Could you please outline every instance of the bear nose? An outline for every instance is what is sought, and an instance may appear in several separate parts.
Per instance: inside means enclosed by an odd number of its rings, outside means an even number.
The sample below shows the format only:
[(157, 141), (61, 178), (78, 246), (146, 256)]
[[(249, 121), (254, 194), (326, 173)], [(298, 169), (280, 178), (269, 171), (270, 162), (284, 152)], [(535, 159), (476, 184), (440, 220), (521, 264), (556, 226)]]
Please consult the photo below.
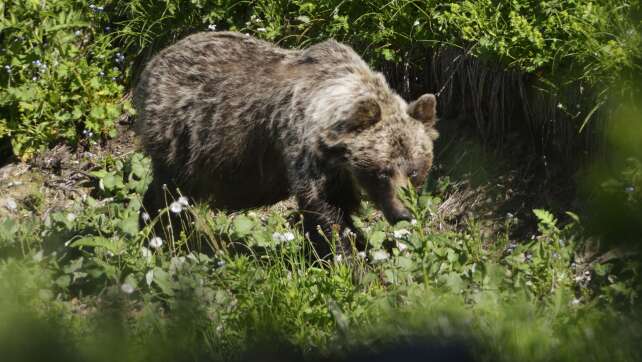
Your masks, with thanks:
[(401, 209), (392, 214), (390, 219), (390, 223), (394, 225), (395, 224), (401, 221), (411, 221), (412, 217), (411, 213), (406, 209)]

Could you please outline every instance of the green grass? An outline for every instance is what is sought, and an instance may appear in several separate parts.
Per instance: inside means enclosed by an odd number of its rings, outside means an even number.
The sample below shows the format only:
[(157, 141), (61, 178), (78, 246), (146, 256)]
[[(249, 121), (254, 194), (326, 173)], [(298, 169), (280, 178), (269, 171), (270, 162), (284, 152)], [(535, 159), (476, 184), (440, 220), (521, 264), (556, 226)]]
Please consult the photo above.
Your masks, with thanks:
[[(30, 343), (41, 345), (42, 351), (80, 360), (148, 360), (205, 359), (240, 360), (268, 354), (297, 359), (337, 358), (361, 350), (377, 352), (394, 345), (459, 346), (480, 360), (638, 360), (639, 352), (634, 343), (640, 332), (633, 302), (638, 293), (637, 264), (624, 260), (590, 264), (583, 261), (583, 250), (590, 246), (576, 217), (570, 213), (564, 226), (545, 210), (534, 210), (540, 226), (533, 238), (516, 243), (509, 236), (511, 225), (490, 236), (481, 232), (474, 219), (459, 228), (440, 228), (438, 209), (448, 196), (447, 185), (419, 195), (406, 191), (405, 198), (417, 221), (389, 226), (367, 204), (357, 220), (373, 245), (368, 254), (313, 262), (306, 256), (300, 226), (288, 224), (282, 214), (269, 209), (237, 214), (212, 213), (202, 206), (182, 206), (179, 215), (189, 229), (178, 239), (162, 235), (162, 247), (153, 248), (151, 226), (139, 231), (136, 224), (139, 200), (147, 182), (148, 160), (137, 154), (123, 159), (107, 160), (97, 174), (94, 192), (70, 209), (50, 213), (43, 222), (37, 216), (6, 219), (0, 226), (0, 326), (0, 350), (12, 353), (16, 360), (37, 360)], [(383, 246), (386, 239), (396, 245), (388, 250)], [(621, 271), (626, 262), (632, 270)]]

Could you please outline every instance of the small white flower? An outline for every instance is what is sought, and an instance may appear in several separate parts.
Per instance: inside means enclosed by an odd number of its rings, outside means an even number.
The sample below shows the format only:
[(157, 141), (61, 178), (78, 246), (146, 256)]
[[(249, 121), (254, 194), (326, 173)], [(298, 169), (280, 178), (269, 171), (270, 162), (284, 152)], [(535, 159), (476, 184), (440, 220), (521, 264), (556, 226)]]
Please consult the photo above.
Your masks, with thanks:
[(420, 24), (419, 20), (415, 20), (415, 23), (414, 21), (413, 26), (418, 26)]
[(576, 298), (572, 300), (571, 304), (574, 305), (579, 305), (581, 303), (580, 299)]
[(66, 219), (70, 222), (72, 222), (76, 219), (76, 215), (73, 213), (69, 213), (66, 215)]
[(262, 27), (260, 28), (255, 29), (258, 31), (256, 32), (265, 32), (267, 31), (266, 28)]
[(397, 242), (397, 246), (398, 250), (402, 252), (406, 250), (407, 248), (408, 250), (408, 246), (406, 244), (399, 242)]
[(163, 243), (163, 240), (159, 237), (153, 237), (149, 242), (149, 246), (155, 249), (157, 249), (161, 247)]
[(557, 106), (558, 109), (563, 109), (564, 107), (562, 103), (558, 103)]
[(44, 253), (44, 251), (43, 250), (39, 250), (33, 257), (33, 260), (37, 262), (38, 262), (42, 261)]
[(80, 36), (81, 35), (81, 31), (79, 30), (77, 30), (74, 32), (75, 36)]
[(401, 229), (397, 230), (394, 230), (393, 233), (394, 238), (395, 238), (399, 239), (411, 234), (407, 229)]
[(382, 250), (376, 250), (372, 252), (372, 259), (375, 261), (381, 261), (385, 260), (389, 258), (389, 254), (386, 251)]
[(148, 286), (151, 286), (151, 284), (153, 280), (154, 274), (153, 270), (149, 270), (145, 275), (145, 279)]
[(181, 212), (183, 208), (183, 204), (178, 201), (175, 201), (171, 203), (169, 208), (171, 212), (177, 214)]
[(134, 287), (128, 283), (123, 283), (121, 286), (121, 291), (127, 294), (130, 294), (134, 292)]
[(16, 201), (12, 198), (7, 198), (9, 199), (6, 199), (4, 207), (5, 206), (9, 211), (13, 211), (17, 210), (17, 205)]
[(344, 238), (355, 237), (356, 237), (356, 233), (355, 233), (351, 230), (349, 228), (345, 228), (347, 229), (344, 229), (343, 234), (342, 232)]
[(150, 259), (152, 257), (152, 253), (151, 250), (146, 247), (141, 247), (141, 255), (146, 259)]
[(216, 25), (214, 24), (210, 24), (209, 26), (208, 24), (208, 29), (211, 31), (216, 31)]
[(188, 198), (184, 196), (180, 196), (178, 200), (178, 201), (181, 205), (185, 207), (189, 206), (189, 202)]
[(334, 262), (337, 263), (341, 263), (343, 259), (343, 255), (339, 254), (334, 256)]
[(357, 257), (361, 259), (365, 259), (366, 257), (366, 253), (363, 251), (361, 251), (357, 253)]
[(150, 219), (150, 215), (146, 212), (142, 212), (141, 217), (144, 222), (148, 222)]
[(417, 220), (416, 219), (412, 219), (410, 222), (411, 225), (416, 225), (417, 224)]
[(217, 267), (220, 268), (224, 267), (226, 264), (227, 263), (223, 260), (219, 260), (217, 263)]
[(288, 242), (294, 240), (294, 234), (291, 232), (285, 232), (283, 233), (275, 232), (272, 234), (272, 238), (274, 241), (281, 242)]
[(629, 186), (625, 188), (625, 192), (627, 193), (631, 193), (635, 192), (635, 187), (631, 186)]

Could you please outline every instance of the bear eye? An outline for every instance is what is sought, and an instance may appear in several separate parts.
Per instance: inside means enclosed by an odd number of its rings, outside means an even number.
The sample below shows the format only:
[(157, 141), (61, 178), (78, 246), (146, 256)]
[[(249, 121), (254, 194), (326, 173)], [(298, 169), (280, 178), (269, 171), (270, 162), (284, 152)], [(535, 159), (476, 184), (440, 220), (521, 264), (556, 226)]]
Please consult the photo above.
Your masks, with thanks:
[(387, 169), (383, 169), (377, 173), (377, 178), (382, 181), (387, 181), (389, 178), (390, 180), (391, 171)]
[(382, 172), (377, 175), (378, 179), (383, 180), (387, 180), (391, 177), (387, 174), (388, 173)]

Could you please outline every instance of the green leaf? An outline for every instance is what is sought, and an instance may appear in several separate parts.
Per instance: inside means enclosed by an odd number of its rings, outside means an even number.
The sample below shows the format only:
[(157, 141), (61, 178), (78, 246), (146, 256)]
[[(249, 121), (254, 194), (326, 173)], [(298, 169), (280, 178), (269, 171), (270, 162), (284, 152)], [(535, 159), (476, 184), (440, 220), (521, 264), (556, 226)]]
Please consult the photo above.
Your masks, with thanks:
[(139, 230), (138, 216), (134, 214), (123, 220), (118, 224), (119, 229), (125, 233), (131, 236), (133, 236), (137, 234)]
[(61, 276), (55, 280), (55, 284), (60, 287), (63, 288), (68, 288), (71, 282), (71, 277), (68, 275), (63, 275)]
[(174, 291), (172, 287), (172, 282), (170, 274), (164, 270), (156, 266), (153, 270), (153, 283), (158, 286), (161, 291), (165, 294), (169, 296), (174, 296)]
[(377, 249), (381, 247), (382, 244), (386, 237), (386, 234), (382, 231), (374, 231), (370, 236), (369, 241), (373, 248)]
[(540, 223), (544, 224), (548, 226), (554, 226), (556, 225), (556, 221), (554, 217), (549, 211), (542, 209), (534, 209), (533, 212), (538, 219)]
[(69, 245), (72, 247), (80, 248), (83, 247), (100, 247), (105, 249), (115, 254), (119, 254), (125, 251), (125, 245), (119, 240), (112, 240), (99, 236), (88, 236), (76, 240)]
[(254, 226), (254, 221), (246, 216), (244, 215), (240, 215), (235, 218), (233, 222), (234, 230), (239, 237), (244, 237), (251, 233)]

